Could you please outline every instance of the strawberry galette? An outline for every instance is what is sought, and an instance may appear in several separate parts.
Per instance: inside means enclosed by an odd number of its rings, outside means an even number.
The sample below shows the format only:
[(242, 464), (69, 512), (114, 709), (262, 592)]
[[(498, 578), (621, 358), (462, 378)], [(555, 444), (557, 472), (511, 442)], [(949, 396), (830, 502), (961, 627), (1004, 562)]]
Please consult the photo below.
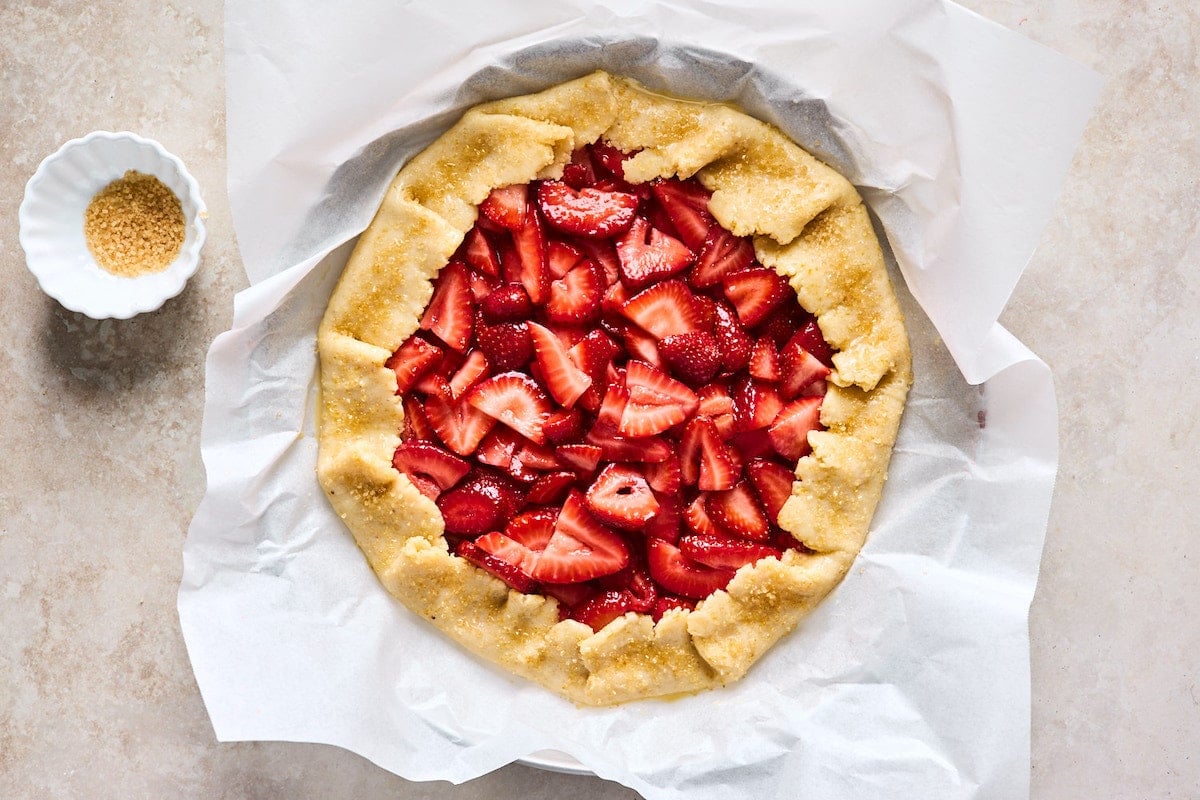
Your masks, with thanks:
[(535, 94), (478, 106), (401, 170), (350, 259), (321, 325), (320, 481), (388, 592), (470, 650), (581, 704), (610, 704), (719, 686), (737, 679), (838, 583), (861, 547), (879, 497), (911, 376), (907, 337), (868, 216), (853, 186), (770, 127), (727, 106), (665, 98), (601, 72)]

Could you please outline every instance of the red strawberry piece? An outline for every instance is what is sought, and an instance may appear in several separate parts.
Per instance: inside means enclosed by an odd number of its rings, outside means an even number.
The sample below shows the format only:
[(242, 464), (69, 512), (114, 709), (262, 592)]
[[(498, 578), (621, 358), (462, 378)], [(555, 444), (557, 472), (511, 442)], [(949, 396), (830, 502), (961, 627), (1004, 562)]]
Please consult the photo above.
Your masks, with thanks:
[(527, 498), (530, 503), (547, 505), (560, 503), (576, 480), (576, 475), (571, 472), (557, 471), (543, 474), (536, 479), (530, 488)]
[(572, 160), (563, 168), (563, 182), (576, 189), (593, 186), (597, 183), (597, 176), (590, 152), (587, 147), (582, 147), (575, 150), (572, 156)]
[(537, 591), (559, 601), (559, 620), (570, 618), (570, 610), (585, 602), (597, 593), (595, 585), (591, 582), (569, 584), (542, 584)]
[(629, 561), (629, 551), (623, 539), (617, 534), (606, 528), (589, 513), (582, 494), (572, 489), (558, 516), (552, 536), (538, 559), (533, 575), (538, 580), (550, 583), (577, 583), (620, 571)]
[(820, 420), (820, 410), (823, 399), (821, 396), (809, 396), (796, 399), (784, 406), (769, 429), (769, 437), (776, 451), (787, 460), (794, 461), (811, 453), (811, 447), (808, 441), (808, 432), (823, 430)]
[(627, 232), (615, 241), (621, 279), (630, 289), (639, 290), (654, 282), (662, 280), (687, 268), (694, 261), (694, 255), (682, 242), (651, 227), (643, 217), (637, 217)]
[(420, 327), (431, 332), (452, 348), (461, 352), (465, 351), (470, 342), (473, 328), (474, 302), (466, 267), (459, 262), (452, 262), (443, 268), (435, 284), (434, 293), (420, 322)]
[(590, 626), (594, 632), (598, 632), (613, 621), (630, 612), (637, 612), (639, 604), (633, 594), (626, 590), (610, 590), (595, 595), (570, 610), (569, 617)]
[(673, 450), (666, 459), (660, 462), (646, 465), (643, 469), (647, 482), (655, 492), (672, 496), (678, 493), (682, 485), (682, 475), (679, 457)]
[(731, 392), (734, 404), (734, 429), (739, 432), (762, 429), (771, 425), (784, 405), (778, 392), (772, 385), (753, 380), (750, 376), (745, 376), (734, 383)]
[(522, 437), (511, 429), (504, 426), (496, 426), (481, 440), (474, 454), (478, 461), (507, 471), (512, 463), (513, 458)]
[(479, 207), (480, 212), (488, 219), (498, 226), (511, 230), (519, 229), (525, 224), (528, 213), (528, 192), (526, 186), (518, 184), (494, 189)]
[(666, 336), (658, 345), (658, 352), (673, 374), (693, 386), (705, 384), (713, 378), (721, 366), (721, 356), (716, 339), (712, 334), (704, 331)]
[(579, 474), (584, 476), (592, 474), (596, 469), (603, 454), (602, 448), (592, 444), (566, 444), (558, 447), (556, 451), (559, 460), (566, 465), (576, 470)]
[(810, 318), (796, 335), (800, 337), (801, 346), (828, 367), (833, 367), (833, 350), (825, 339), (816, 320)]
[(736, 308), (739, 320), (747, 327), (753, 327), (763, 320), (774, 310), (783, 303), (795, 300), (795, 295), (788, 283), (772, 268), (751, 268), (728, 274), (723, 281), (723, 290), (725, 295)]
[(466, 536), (473, 536), (497, 529), (518, 510), (522, 497), (512, 481), (490, 470), (475, 468), (456, 486), (440, 495), (436, 502), (445, 522), (445, 530), (449, 533)]
[(590, 187), (577, 190), (560, 181), (547, 180), (540, 183), (537, 188), (537, 199), (539, 207), (547, 223), (555, 229), (569, 234), (601, 238), (611, 237), (627, 231), (634, 219), (638, 208), (638, 198), (634, 195), (621, 192), (605, 191)]
[(554, 332), (535, 322), (529, 322), (528, 327), (533, 343), (538, 366), (545, 384), (556, 401), (565, 407), (571, 408), (591, 384), (591, 378), (576, 366), (570, 357), (567, 348)]
[(561, 409), (551, 413), (543, 425), (543, 431), (547, 441), (553, 444), (562, 444), (576, 440), (583, 434), (583, 418), (578, 408), (571, 409)]
[(791, 497), (795, 476), (792, 470), (774, 462), (760, 458), (754, 458), (747, 464), (746, 471), (749, 479), (770, 520), (777, 523), (780, 511), (787, 500)]
[(540, 471), (556, 470), (561, 469), (561, 465), (555, 456), (554, 451), (550, 448), (522, 438), (514, 455), (514, 461), (518, 461), (527, 468)]
[(779, 381), (781, 376), (779, 354), (773, 341), (769, 338), (764, 336), (755, 342), (748, 367), (749, 372), (752, 377), (765, 381), (772, 382)]
[(533, 343), (526, 322), (513, 322), (488, 325), (480, 317), (476, 323), (475, 338), (478, 348), (484, 353), (492, 369), (498, 372), (518, 370), (526, 365), (534, 355)]
[(546, 243), (539, 215), (530, 212), (523, 226), (512, 231), (513, 248), (516, 256), (515, 275), (510, 272), (505, 276), (511, 280), (514, 276), (525, 289), (532, 303), (536, 306), (542, 306), (546, 301), (549, 290), (549, 273), (546, 254)]
[(749, 238), (735, 236), (719, 225), (712, 225), (708, 230), (700, 250), (696, 265), (690, 273), (689, 282), (697, 288), (704, 288), (720, 284), (726, 275), (751, 267), (755, 256), (753, 246)]
[(673, 543), (677, 541), (681, 533), (682, 516), (676, 494), (665, 494), (658, 495), (659, 505), (659, 512), (645, 527), (643, 531), (646, 536), (665, 540)]
[(654, 229), (659, 231), (676, 239), (681, 239), (680, 235), (670, 217), (659, 202), (652, 200), (643, 204), (643, 213), (646, 219)]
[(459, 482), (471, 470), (468, 463), (428, 441), (402, 442), (393, 455), (393, 467), (410, 476), (423, 476), (433, 481), (441, 491), (445, 491)]
[(761, 428), (759, 429), (735, 433), (728, 438), (730, 446), (747, 459), (761, 457), (769, 457), (775, 455), (775, 449), (769, 435), (769, 429)]
[(627, 301), (623, 307), (623, 315), (660, 340), (673, 335), (702, 331), (702, 316), (693, 294), (686, 284), (678, 280), (667, 280), (645, 289)]
[(726, 587), (735, 574), (733, 570), (712, 568), (697, 564), (687, 559), (675, 545), (659, 539), (648, 539), (647, 544), (647, 561), (651, 577), (668, 592), (694, 599), (703, 599), (716, 591)]
[(604, 141), (598, 140), (590, 145), (590, 151), (595, 161), (606, 171), (611, 175), (624, 181), (623, 163), (629, 156), (620, 150)]
[(596, 579), (595, 583), (600, 589), (614, 591), (621, 590), (628, 591), (634, 598), (633, 611), (644, 613), (651, 610), (657, 597), (657, 590), (649, 574), (640, 551), (635, 549), (630, 554), (630, 560), (626, 567), (616, 573)]
[(625, 384), (625, 371), (620, 371), (609, 383), (597, 413), (597, 417), (593, 431), (608, 436), (615, 435), (620, 423), (625, 408), (629, 400), (629, 392)]
[(693, 533), (702, 534), (712, 534), (719, 533), (720, 529), (708, 513), (706, 506), (708, 493), (701, 492), (686, 508), (683, 516), (687, 526)]
[(440, 439), (454, 452), (461, 456), (466, 456), (472, 454), (480, 442), (495, 424), (495, 420), (489, 416), (480, 412), (463, 400), (455, 401), (448, 397), (434, 394), (426, 398), (425, 410), (430, 423)]
[(528, 547), (537, 552), (543, 551), (552, 537), (554, 528), (559, 513), (558, 509), (545, 508), (526, 511), (518, 514), (509, 520), (504, 528), (504, 534), (511, 539)]
[(528, 319), (533, 309), (527, 293), (520, 284), (511, 283), (499, 286), (480, 301), (479, 307), (485, 321), (490, 324), (504, 322), (519, 321)]
[(475, 541), (464, 540), (455, 545), (455, 554), (503, 581), (515, 590), (525, 593), (532, 592), (536, 587), (536, 582), (517, 564), (509, 559), (520, 559), (523, 548), (507, 539), (501, 534), (492, 532)]
[(718, 383), (705, 385), (696, 391), (700, 402), (697, 413), (713, 418), (725, 414), (733, 414), (733, 401), (726, 387)]
[(578, 248), (558, 239), (551, 238), (546, 243), (546, 254), (549, 277), (553, 280), (561, 279), (577, 265), (590, 260)]
[(652, 192), (671, 220), (683, 243), (693, 251), (698, 251), (703, 247), (710, 227), (715, 223), (708, 209), (708, 202), (711, 194), (695, 180), (681, 181), (669, 178), (654, 181), (651, 186)]
[(404, 424), (401, 435), (402, 441), (432, 441), (436, 436), (427, 416), (419, 401), (413, 395), (403, 397), (402, 403), (404, 418)]
[(716, 322), (713, 329), (722, 357), (722, 366), (725, 372), (735, 372), (747, 367), (752, 353), (753, 341), (738, 319), (735, 311), (723, 302), (718, 302), (715, 307), (716, 315)]
[(636, 326), (626, 321), (612, 321), (602, 320), (601, 325), (609, 333), (619, 339), (628, 353), (633, 357), (658, 367), (662, 367), (662, 360), (658, 350), (656, 339)]
[(477, 303), (493, 291), (499, 286), (499, 281), (472, 270), (467, 270), (471, 293), (473, 298)]
[(622, 412), (618, 432), (622, 436), (632, 438), (652, 436), (663, 432), (686, 419), (698, 406), (698, 398), (687, 386), (648, 364), (637, 360), (632, 360), (627, 363), (625, 383), (629, 398)]
[(651, 436), (633, 439), (627, 439), (598, 433), (594, 427), (587, 437), (587, 442), (598, 445), (601, 449), (603, 458), (610, 461), (626, 462), (659, 463), (670, 457), (672, 450), (670, 445), (663, 437)]
[(825, 394), (827, 386), (826, 381), (831, 371), (826, 365), (804, 348), (805, 334), (801, 331), (790, 339), (780, 353), (780, 366), (782, 377), (780, 384), (780, 392), (783, 399), (789, 401), (801, 395), (819, 396)]
[(491, 243), (483, 232), (477, 228), (472, 228), (467, 234), (457, 255), (472, 268), (483, 275), (498, 278), (500, 274), (500, 262), (495, 250)]
[(652, 617), (656, 623), (669, 611), (676, 610), (682, 610), (689, 611), (695, 609), (695, 602), (686, 598), (667, 594), (660, 594), (655, 603), (654, 607), (651, 612)]
[(515, 540), (504, 533), (493, 531), (481, 536), (474, 540), (475, 545), (480, 549), (518, 569), (527, 583), (534, 583), (530, 574), (536, 564), (538, 556), (538, 550), (528, 544)]
[(397, 381), (397, 395), (408, 391), (423, 376), (439, 364), (443, 357), (442, 350), (419, 336), (410, 336), (384, 364), (395, 372)]
[(715, 534), (693, 535), (682, 537), (679, 542), (679, 548), (685, 556), (700, 565), (718, 569), (736, 570), (743, 566), (768, 557), (782, 557), (782, 551), (772, 546)]
[(758, 338), (768, 338), (777, 348), (782, 348), (787, 341), (810, 320), (811, 316), (798, 303), (786, 302), (775, 308), (755, 329), (754, 335)]
[(756, 497), (748, 484), (744, 480), (728, 490), (712, 492), (707, 496), (706, 509), (713, 522), (722, 529), (736, 536), (757, 541), (765, 541), (770, 534), (768, 521)]
[(449, 386), (453, 397), (458, 398), (488, 374), (489, 365), (483, 352), (479, 350), (472, 350), (449, 380)]
[(552, 410), (550, 402), (538, 384), (525, 374), (517, 372), (505, 372), (482, 381), (463, 397), (472, 406), (492, 418), (506, 425), (532, 441), (542, 444), (545, 440), (542, 425)]
[(589, 509), (598, 519), (607, 524), (630, 530), (637, 530), (655, 517), (659, 509), (659, 503), (643, 475), (636, 470), (622, 464), (609, 464), (599, 474), (588, 489), (586, 495), (586, 502)]
[(603, 239), (578, 239), (573, 241), (588, 258), (601, 267), (602, 272), (605, 277), (605, 284), (614, 284), (619, 280), (620, 270), (620, 261), (614, 244), (611, 240)]
[(685, 483), (698, 485), (701, 490), (708, 491), (727, 489), (733, 486), (738, 479), (741, 467), (740, 456), (722, 440), (712, 419), (704, 416), (695, 416), (685, 426), (681, 442), (680, 457), (681, 475)]
[(407, 477), (414, 487), (424, 496), (436, 502), (442, 491), (435, 481), (419, 474), (411, 475)]
[(549, 289), (549, 298), (545, 306), (545, 312), (550, 321), (580, 325), (589, 325), (595, 322), (600, 313), (601, 301), (606, 285), (601, 269), (593, 261), (585, 259), (581, 261), (561, 278), (552, 282)]
[(568, 351), (572, 360), (591, 380), (591, 385), (578, 401), (580, 405), (593, 412), (598, 409), (608, 385), (607, 372), (615, 357), (623, 351), (601, 330), (597, 329), (590, 332)]

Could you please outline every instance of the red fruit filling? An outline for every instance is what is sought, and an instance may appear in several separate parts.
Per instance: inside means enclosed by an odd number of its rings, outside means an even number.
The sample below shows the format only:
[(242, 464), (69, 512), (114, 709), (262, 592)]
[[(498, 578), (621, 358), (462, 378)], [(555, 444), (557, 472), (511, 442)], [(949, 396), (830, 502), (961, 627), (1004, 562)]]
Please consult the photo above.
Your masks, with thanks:
[(561, 180), (495, 189), (480, 207), (480, 219), (437, 280), (419, 329), (390, 358), (406, 418), (393, 465), (440, 509), (453, 552), (522, 592), (546, 594), (559, 600), (560, 614), (599, 629), (628, 612), (662, 615), (694, 604), (727, 585), (739, 567), (803, 546), (777, 526), (778, 514), (792, 491), (795, 461), (810, 452), (808, 433), (822, 429), (819, 416), (834, 353), (783, 277), (756, 261), (752, 241), (723, 229), (708, 211), (709, 193), (697, 180), (660, 179), (641, 187), (624, 181), (624, 154), (602, 142), (578, 150)]

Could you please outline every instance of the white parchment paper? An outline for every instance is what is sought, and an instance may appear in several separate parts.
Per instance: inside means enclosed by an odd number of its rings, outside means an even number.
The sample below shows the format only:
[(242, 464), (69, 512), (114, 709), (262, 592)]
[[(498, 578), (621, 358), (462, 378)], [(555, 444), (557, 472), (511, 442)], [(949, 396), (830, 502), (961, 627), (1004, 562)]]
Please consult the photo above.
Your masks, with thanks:
[[(728, 6), (675, 2), (445, 2), (421, 6), (361, 2), (352, 8), (310, 0), (226, 5), (229, 187), (239, 242), (252, 285), (235, 299), (234, 324), (209, 350), (202, 448), (209, 488), (188, 532), (178, 610), (190, 657), (218, 738), (309, 741), (339, 744), (407, 778), (463, 781), (549, 748), (650, 798), (1016, 798), (1028, 795), (1029, 695), (1027, 612), (1035, 585), (1057, 458), (1056, 410), (1050, 371), (996, 322), (1046, 220), (1099, 86), (1094, 74), (941, 0), (857, 0), (834, 3), (751, 2)], [(733, 687), (667, 703), (650, 701), (607, 710), (579, 709), (466, 654), (388, 598), (321, 493), (314, 476), (315, 329), (351, 247), (399, 166), (477, 101), (535, 90), (601, 67), (675, 94), (730, 101), (777, 125), (861, 186), (892, 249), (914, 349), (916, 380), (870, 539), (848, 577), (807, 621)]]

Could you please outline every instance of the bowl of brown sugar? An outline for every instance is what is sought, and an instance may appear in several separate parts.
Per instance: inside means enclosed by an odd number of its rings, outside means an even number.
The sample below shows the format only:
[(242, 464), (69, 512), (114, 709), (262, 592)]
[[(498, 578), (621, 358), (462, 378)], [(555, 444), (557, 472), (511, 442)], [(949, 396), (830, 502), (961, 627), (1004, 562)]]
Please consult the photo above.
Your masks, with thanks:
[(65, 307), (97, 319), (126, 318), (161, 307), (166, 300), (179, 294), (196, 270), (205, 236), (205, 207), (197, 185), (180, 160), (156, 142), (131, 133), (99, 131), (68, 142), (42, 162), (29, 181), (19, 210), (20, 238), (28, 266), (43, 290)]

